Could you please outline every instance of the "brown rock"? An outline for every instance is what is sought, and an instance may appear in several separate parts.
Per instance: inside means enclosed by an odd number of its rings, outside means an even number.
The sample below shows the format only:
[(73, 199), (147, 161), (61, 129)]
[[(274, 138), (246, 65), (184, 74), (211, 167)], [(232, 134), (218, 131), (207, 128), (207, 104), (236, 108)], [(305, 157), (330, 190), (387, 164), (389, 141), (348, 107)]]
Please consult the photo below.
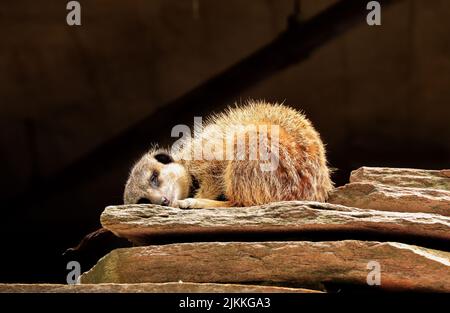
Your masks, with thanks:
[(307, 234), (311, 236), (317, 233), (348, 232), (352, 234), (352, 239), (358, 239), (358, 233), (369, 233), (378, 240), (380, 235), (389, 235), (397, 241), (401, 237), (425, 238), (442, 242), (450, 243), (450, 217), (427, 214), (389, 212), (366, 210), (324, 203), (296, 201), (273, 203), (254, 207), (189, 210), (170, 208), (153, 205), (141, 205), (111, 206), (106, 208), (100, 218), (103, 226), (119, 236), (127, 238), (137, 243), (156, 242), (162, 238), (177, 238), (172, 241), (185, 242), (194, 236), (201, 241), (209, 241), (222, 239), (232, 235), (234, 240), (243, 240), (254, 234), (258, 235), (259, 241), (263, 237), (267, 240), (298, 237)]
[(377, 287), (386, 290), (429, 291), (450, 292), (450, 253), (426, 249), (415, 246), (389, 242), (385, 243), (365, 241), (338, 241), (334, 242), (263, 242), (249, 243), (237, 242), (189, 243), (116, 249), (100, 260), (92, 269), (81, 276), (81, 283), (129, 283), (178, 281), (259, 284), (307, 288), (326, 291), (327, 287), (344, 285), (367, 286), (367, 276), (372, 269), (368, 269), (368, 262), (377, 261), (381, 267), (381, 285)]
[(304, 289), (267, 286), (228, 284), (202, 283), (193, 283), (171, 282), (169, 283), (150, 283), (128, 284), (82, 284), (74, 285), (52, 284), (0, 284), (0, 293), (316, 293), (320, 291)]
[(450, 216), (450, 191), (435, 189), (421, 188), (401, 187), (397, 187), (369, 182), (354, 182), (335, 189), (328, 199), (329, 203), (338, 204), (366, 209), (386, 211), (407, 212), (420, 212), (431, 213)]
[(368, 167), (362, 167), (351, 172), (350, 181), (351, 183), (358, 182), (369, 182), (401, 187), (408, 187), (423, 188), (440, 189), (450, 191), (450, 170), (424, 170), (420, 169), (398, 168)]

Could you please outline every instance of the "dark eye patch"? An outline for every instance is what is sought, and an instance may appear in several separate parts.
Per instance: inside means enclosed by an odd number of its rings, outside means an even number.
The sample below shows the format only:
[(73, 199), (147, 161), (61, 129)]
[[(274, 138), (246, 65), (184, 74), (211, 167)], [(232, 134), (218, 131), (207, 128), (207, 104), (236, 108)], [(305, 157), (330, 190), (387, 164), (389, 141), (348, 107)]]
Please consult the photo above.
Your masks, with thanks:
[(172, 157), (168, 154), (163, 152), (161, 152), (155, 155), (154, 154), (154, 158), (159, 162), (163, 164), (168, 164), (173, 162), (174, 161)]
[(154, 173), (153, 171), (150, 177), (150, 184), (154, 187), (158, 187), (159, 183), (158, 178), (159, 175), (158, 172), (154, 171)]

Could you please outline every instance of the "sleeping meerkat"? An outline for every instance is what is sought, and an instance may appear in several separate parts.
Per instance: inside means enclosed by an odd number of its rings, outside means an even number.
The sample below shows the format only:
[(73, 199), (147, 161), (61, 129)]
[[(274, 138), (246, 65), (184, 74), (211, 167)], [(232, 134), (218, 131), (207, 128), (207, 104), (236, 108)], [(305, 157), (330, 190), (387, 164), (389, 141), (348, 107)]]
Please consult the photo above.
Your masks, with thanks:
[(141, 158), (132, 169), (124, 190), (124, 204), (149, 203), (181, 208), (201, 208), (258, 205), (276, 201), (299, 200), (325, 201), (333, 187), (322, 141), (310, 122), (302, 113), (283, 105), (249, 101), (246, 105), (230, 108), (218, 115), (211, 116), (200, 130), (194, 129), (194, 137), (189, 133), (173, 145), (171, 150), (165, 149), (152, 149)]

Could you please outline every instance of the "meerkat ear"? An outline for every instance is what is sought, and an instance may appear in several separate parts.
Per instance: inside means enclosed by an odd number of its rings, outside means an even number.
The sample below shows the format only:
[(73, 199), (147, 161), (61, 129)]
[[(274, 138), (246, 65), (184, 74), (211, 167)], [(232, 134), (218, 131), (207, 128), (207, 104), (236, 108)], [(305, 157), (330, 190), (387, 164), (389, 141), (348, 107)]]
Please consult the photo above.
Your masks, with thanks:
[(174, 161), (172, 157), (172, 156), (165, 152), (159, 152), (153, 156), (159, 162), (163, 164), (168, 164)]

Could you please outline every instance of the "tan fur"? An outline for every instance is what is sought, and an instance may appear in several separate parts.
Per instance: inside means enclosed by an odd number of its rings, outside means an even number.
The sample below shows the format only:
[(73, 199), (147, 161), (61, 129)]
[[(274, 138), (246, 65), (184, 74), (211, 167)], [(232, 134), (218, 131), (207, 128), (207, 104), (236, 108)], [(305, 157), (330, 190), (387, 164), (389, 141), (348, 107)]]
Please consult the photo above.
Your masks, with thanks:
[[(140, 197), (149, 199), (151, 203), (160, 203), (159, 197), (165, 192), (171, 192), (168, 196), (171, 206), (186, 208), (193, 208), (227, 206), (248, 206), (286, 200), (302, 200), (325, 201), (333, 186), (326, 160), (324, 146), (319, 135), (305, 116), (299, 112), (286, 106), (261, 102), (249, 101), (246, 105), (230, 108), (218, 115), (210, 117), (206, 122), (202, 131), (173, 153), (174, 162), (166, 165), (158, 163), (152, 156), (162, 151), (153, 149), (149, 152), (136, 164), (131, 173), (125, 189), (124, 198), (125, 203), (136, 203)], [(279, 125), (278, 139), (279, 163), (275, 171), (262, 171), (260, 165), (263, 160), (249, 160), (250, 143), (249, 139), (256, 135), (266, 126), (268, 140), (266, 148), (268, 152), (273, 135), (269, 125)], [(245, 160), (186, 160), (187, 155), (192, 155), (198, 150), (199, 144), (215, 146), (222, 144), (224, 148), (229, 140), (237, 150), (236, 134), (246, 139), (246, 148), (242, 156)], [(171, 179), (161, 176), (161, 188), (151, 188), (148, 184), (149, 174), (154, 170), (161, 171), (170, 165), (178, 173)], [(194, 198), (186, 199), (192, 182), (191, 175), (199, 181), (199, 187)], [(216, 201), (220, 195), (224, 195), (228, 201)], [(244, 125), (256, 125), (255, 129), (242, 127)], [(163, 186), (169, 181), (172, 187)], [(170, 171), (165, 170), (165, 175), (169, 175)], [(179, 179), (174, 187), (174, 179)], [(180, 165), (185, 171), (175, 166)]]

